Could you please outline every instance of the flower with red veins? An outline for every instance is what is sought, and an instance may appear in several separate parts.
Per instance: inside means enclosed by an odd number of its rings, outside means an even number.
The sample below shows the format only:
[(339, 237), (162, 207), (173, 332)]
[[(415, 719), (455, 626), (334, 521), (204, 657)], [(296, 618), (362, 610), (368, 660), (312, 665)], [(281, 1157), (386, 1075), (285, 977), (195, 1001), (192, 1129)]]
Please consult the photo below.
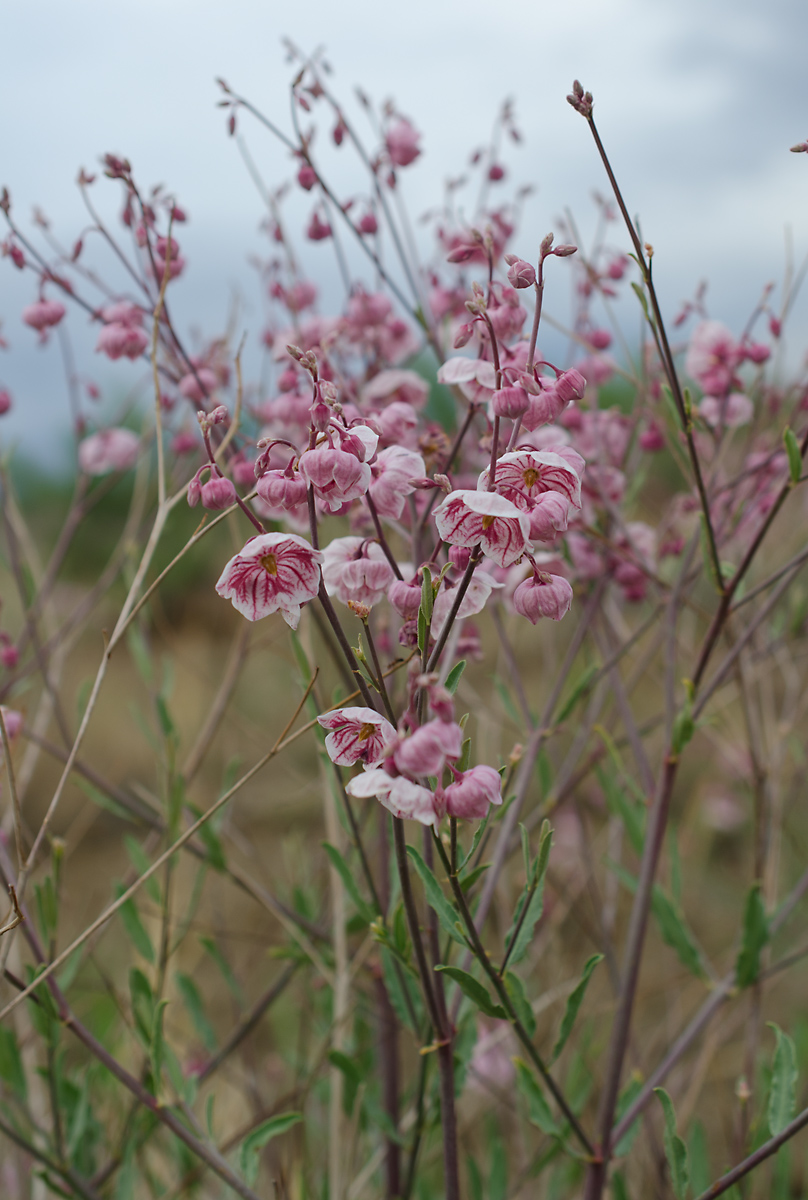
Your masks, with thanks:
[(512, 600), (513, 606), (517, 613), (524, 616), (534, 625), (544, 616), (557, 621), (562, 619), (570, 609), (573, 593), (572, 588), (568, 581), (562, 577), (543, 572), (535, 572), (533, 576), (522, 583), (515, 589)]
[(537, 497), (529, 511), (531, 539), (544, 542), (554, 542), (559, 534), (567, 531), (571, 505), (568, 499), (559, 492), (549, 491)]
[(337, 710), (318, 716), (317, 720), (322, 727), (329, 731), (325, 739), (326, 750), (332, 762), (342, 766), (352, 766), (358, 762), (373, 767), (383, 759), (386, 746), (396, 739), (396, 732), (391, 723), (372, 709), (361, 707), (351, 707)]
[(426, 788), (417, 784), (402, 776), (394, 778), (381, 768), (369, 768), (346, 784), (346, 793), (357, 798), (377, 798), (379, 802), (398, 818), (415, 820), (427, 826), (437, 826), (439, 822), (439, 815), (434, 794)]
[(477, 820), (485, 817), (490, 805), (502, 805), (501, 778), (498, 772), (490, 766), (481, 765), (456, 775), (455, 780), (438, 794), (438, 798), (449, 817)]
[(360, 394), (362, 402), (375, 407), (398, 401), (404, 402), (416, 409), (422, 409), (429, 396), (429, 383), (413, 370), (397, 368), (381, 371), (362, 387)]
[(392, 754), (393, 761), (399, 772), (412, 776), (438, 776), (448, 760), (457, 760), (462, 752), (463, 732), (459, 725), (436, 718), (419, 727), (408, 737), (399, 740)]
[(315, 494), (331, 512), (336, 512), (345, 504), (364, 495), (368, 490), (372, 477), (370, 465), (358, 458), (355, 454), (327, 445), (303, 452), (299, 461), (299, 471), (308, 486), (312, 486)]
[(204, 403), (213, 393), (217, 388), (218, 380), (214, 371), (207, 367), (197, 367), (195, 371), (187, 373), (179, 382), (179, 391), (184, 397), (198, 404)]
[(698, 406), (699, 414), (712, 429), (724, 428), (734, 429), (749, 423), (753, 419), (754, 411), (751, 399), (743, 393), (733, 392), (722, 397), (710, 395), (704, 396)]
[(123, 357), (133, 360), (139, 357), (145, 350), (148, 345), (148, 336), (143, 330), (134, 326), (116, 322), (106, 324), (100, 332), (95, 351), (103, 353), (113, 361)]
[(274, 532), (252, 537), (240, 552), (227, 563), (216, 585), (217, 593), (231, 601), (234, 607), (250, 621), (255, 621), (279, 610), (287, 624), (293, 629), (297, 629), (302, 604), (314, 598), (318, 593), (320, 582), (320, 564), (323, 559), (322, 553), (313, 549), (305, 539), (297, 535)]
[(503, 567), (511, 565), (529, 549), (529, 517), (511, 501), (495, 492), (459, 490), (450, 494), (434, 513), (437, 529), (442, 539), (449, 545), (473, 547), (479, 544), (484, 554)]
[(743, 351), (727, 327), (718, 321), (708, 320), (700, 323), (693, 332), (685, 360), (685, 370), (702, 388), (708, 395), (722, 395), (728, 392), (733, 383), (736, 368), (743, 355)]
[[(520, 508), (526, 508), (532, 505), (540, 495), (551, 491), (561, 493), (575, 509), (581, 509), (581, 480), (579, 474), (563, 456), (553, 451), (527, 451), (521, 450), (501, 456), (496, 465), (494, 479), (496, 492), (510, 500)], [(487, 490), (491, 469), (485, 469), (478, 479), (478, 490)]]
[(42, 299), (25, 308), (22, 313), (22, 321), (41, 333), (46, 329), (57, 325), (64, 317), (66, 313), (66, 307), (58, 301)]
[(336, 538), (323, 550), (323, 580), (329, 595), (334, 595), (344, 604), (351, 602), (366, 605), (369, 609), (383, 598), (394, 577), (394, 573), (381, 547), (377, 542), (357, 537)]
[(396, 166), (401, 167), (408, 166), (418, 158), (421, 152), (418, 144), (421, 136), (407, 119), (399, 118), (389, 125), (386, 131), (385, 138), (386, 149), (391, 162)]
[[(493, 590), (500, 588), (504, 585), (488, 572), (478, 568), (474, 573), (460, 603), (456, 617), (458, 621), (477, 614), (483, 610)], [(445, 578), (433, 604), (431, 627), (433, 636), (439, 637), (454, 604), (457, 594), (457, 586), (451, 586)]]
[(396, 519), (400, 517), (404, 507), (406, 497), (415, 490), (413, 481), (424, 478), (425, 472), (425, 464), (421, 455), (398, 445), (393, 445), (381, 451), (377, 456), (371, 467), (372, 479), (369, 489), (369, 495), (380, 515)]
[(99, 476), (115, 471), (125, 471), (134, 466), (138, 456), (140, 443), (136, 433), (119, 427), (100, 431), (83, 440), (78, 447), (78, 458), (80, 469), (88, 475)]

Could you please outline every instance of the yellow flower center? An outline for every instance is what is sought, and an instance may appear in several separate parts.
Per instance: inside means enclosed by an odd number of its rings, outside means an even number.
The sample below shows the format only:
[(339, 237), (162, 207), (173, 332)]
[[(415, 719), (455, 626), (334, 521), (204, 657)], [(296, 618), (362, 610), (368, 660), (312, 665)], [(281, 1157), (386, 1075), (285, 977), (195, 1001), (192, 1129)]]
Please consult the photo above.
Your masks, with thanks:
[(495, 519), (494, 515), (487, 514), (483, 516), (482, 523), (482, 528), (485, 530), (489, 529), (493, 523)]
[(271, 552), (260, 558), (260, 562), (263, 567), (269, 574), (273, 576), (277, 575), (278, 568), (276, 556)]
[(367, 740), (375, 734), (375, 727), (374, 723), (367, 722), (361, 726), (358, 735), (358, 739), (361, 741)]
[(536, 483), (540, 474), (535, 468), (526, 468), (523, 473), (523, 480), (526, 488), (532, 488)]

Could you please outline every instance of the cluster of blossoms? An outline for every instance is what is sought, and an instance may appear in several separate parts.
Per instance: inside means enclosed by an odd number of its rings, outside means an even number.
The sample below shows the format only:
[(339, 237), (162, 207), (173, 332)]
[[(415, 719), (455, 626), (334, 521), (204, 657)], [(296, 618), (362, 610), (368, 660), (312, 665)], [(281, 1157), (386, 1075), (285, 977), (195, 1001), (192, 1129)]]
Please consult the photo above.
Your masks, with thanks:
[[(159, 405), (177, 473), (199, 451), (187, 489), (188, 502), (216, 512), (238, 504), (255, 533), (224, 567), (215, 589), (251, 622), (278, 612), (294, 630), (305, 605), (319, 598), (332, 625), (340, 623), (332, 598), (371, 628), (383, 654), (398, 644), (421, 656), (421, 671), (448, 670), (461, 653), (479, 652), (479, 638), (469, 619), (495, 604), (531, 623), (562, 619), (572, 606), (573, 584), (611, 578), (630, 603), (643, 600), (665, 557), (679, 554), (695, 520), (692, 495), (682, 495), (657, 531), (627, 516), (627, 480), (666, 446), (659, 362), (645, 363), (649, 403), (630, 415), (600, 404), (600, 391), (618, 369), (607, 353), (612, 336), (592, 318), (593, 301), (614, 296), (628, 266), (626, 255), (602, 242), (585, 258), (573, 244), (544, 238), (535, 264), (507, 250), (516, 232), (512, 209), (488, 204), (471, 226), (458, 225), (450, 210), (436, 218), (436, 256), (415, 286), (417, 304), (408, 315), (377, 254), (367, 252), (389, 288), (353, 284), (340, 314), (320, 315), (316, 285), (300, 275), (281, 223), (278, 192), (268, 233), (279, 252), (262, 266), (271, 313), (263, 338), (273, 382), (268, 390), (246, 389), (235, 428), (226, 394), (233, 386), (226, 342), (218, 338), (191, 356), (170, 322), (170, 285), (186, 267), (172, 230), (187, 214), (158, 188), (146, 199), (137, 188), (128, 161), (107, 155), (106, 175), (124, 185), (123, 223), (131, 235), (132, 274), (139, 275), (143, 296), (91, 304), (65, 276), (66, 262), (44, 268), (31, 258), (2, 200), (12, 231), (2, 250), (17, 267), (37, 269), (39, 298), (23, 311), (22, 320), (42, 337), (65, 318), (66, 306), (43, 293), (59, 285), (101, 324), (96, 350), (112, 361), (148, 359), (154, 337), (160, 377)], [(417, 729), (414, 706), (399, 732), (367, 707), (328, 715), (327, 749), (341, 766), (362, 761), (366, 773), (351, 783), (352, 795), (376, 794), (392, 811), (431, 823), (442, 815), (476, 815), (499, 794), (489, 767), (458, 773), (459, 729), (443, 715)], [(753, 403), (741, 367), (763, 365), (770, 349), (705, 318), (694, 330), (684, 365), (701, 391), (698, 434), (708, 459), (728, 433), (753, 419)], [(364, 248), (392, 217), (384, 198), (400, 188), (399, 174), (421, 157), (420, 136), (409, 121), (390, 107), (384, 111), (379, 149), (368, 157), (380, 206), (348, 198), (338, 210)], [(576, 274), (574, 333), (583, 353), (564, 370), (547, 361), (537, 343), (547, 269), (557, 259), (569, 259)], [(737, 479), (717, 471), (718, 508), (728, 536), (736, 535), (749, 511), (765, 510), (781, 473), (782, 456), (763, 443), (754, 447)], [(125, 427), (88, 430), (81, 415), (78, 465), (88, 476), (127, 471), (142, 453), (143, 441)], [(306, 137), (294, 151), (298, 186), (317, 200), (306, 230), (311, 240), (329, 241), (335, 209)], [(438, 360), (437, 382), (453, 397), (454, 414), (439, 420), (431, 384), (412, 364), (425, 346)], [(489, 188), (506, 175), (496, 153), (476, 151), (474, 158)], [(303, 72), (294, 99), (306, 111), (329, 94)], [(334, 106), (334, 146), (357, 140), (341, 111)], [(240, 101), (225, 87), (231, 132)], [(447, 772), (453, 780), (426, 787), (422, 779)], [(502, 127), (516, 139), (512, 113), (506, 105)], [(0, 390), (0, 414), (11, 406), (10, 396)], [(606, 229), (615, 214), (601, 201)], [(93, 177), (81, 174), (85, 199)], [(203, 436), (189, 426), (195, 412)]]

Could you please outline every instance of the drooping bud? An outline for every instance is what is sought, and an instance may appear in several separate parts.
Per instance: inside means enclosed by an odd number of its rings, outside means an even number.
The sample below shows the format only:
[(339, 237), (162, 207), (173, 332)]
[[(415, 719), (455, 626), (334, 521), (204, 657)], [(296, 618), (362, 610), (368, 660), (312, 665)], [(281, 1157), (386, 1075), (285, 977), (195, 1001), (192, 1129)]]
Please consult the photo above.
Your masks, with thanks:
[(530, 401), (527, 393), (523, 388), (516, 386), (510, 386), (499, 389), (492, 394), (491, 409), (494, 415), (498, 417), (515, 418), (522, 416), (529, 407)]
[(515, 256), (508, 255), (505, 259), (511, 262), (507, 274), (511, 286), (518, 289), (534, 286), (536, 280), (536, 273), (532, 265), (526, 261)]
[(303, 164), (298, 171), (297, 179), (298, 183), (304, 190), (309, 191), (313, 188), (317, 181), (317, 175), (314, 169), (309, 164)]

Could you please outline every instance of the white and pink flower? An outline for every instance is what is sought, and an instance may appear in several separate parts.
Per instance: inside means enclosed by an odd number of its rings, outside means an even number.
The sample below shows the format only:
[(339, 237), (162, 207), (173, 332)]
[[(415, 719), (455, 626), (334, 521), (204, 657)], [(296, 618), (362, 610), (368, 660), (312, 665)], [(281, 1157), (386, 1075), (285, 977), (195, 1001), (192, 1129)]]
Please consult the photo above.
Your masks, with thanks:
[[(553, 451), (527, 451), (523, 450), (503, 455), (496, 464), (494, 479), (496, 492), (510, 500), (520, 508), (531, 506), (543, 493), (556, 492), (564, 496), (570, 504), (578, 510), (581, 506), (581, 482), (580, 475), (561, 454)], [(487, 469), (479, 476), (478, 489), (482, 491), (487, 489), (491, 471)]]
[(329, 595), (334, 595), (344, 604), (351, 602), (371, 607), (383, 598), (394, 578), (394, 573), (380, 545), (372, 540), (349, 536), (333, 540), (323, 551), (323, 580)]
[(313, 549), (305, 539), (294, 534), (266, 533), (252, 538), (226, 565), (216, 585), (217, 593), (231, 601), (234, 607), (250, 621), (255, 621), (279, 610), (287, 624), (294, 630), (298, 627), (301, 605), (314, 598), (319, 590), (322, 553)]
[(438, 826), (439, 814), (433, 793), (428, 789), (415, 783), (403, 776), (393, 777), (381, 768), (369, 768), (346, 784), (346, 793), (357, 798), (375, 798), (395, 816), (402, 819), (413, 819), (425, 825)]
[(317, 720), (322, 727), (329, 731), (325, 739), (326, 750), (332, 762), (342, 766), (352, 766), (358, 762), (373, 767), (382, 760), (386, 747), (396, 739), (396, 732), (391, 723), (372, 709), (361, 707), (352, 707), (338, 710), (318, 716)]
[(81, 442), (78, 449), (78, 458), (80, 469), (88, 475), (99, 476), (115, 471), (125, 471), (134, 466), (138, 456), (140, 443), (136, 433), (122, 428), (113, 428), (100, 431), (88, 437)]
[(538, 572), (518, 586), (514, 591), (512, 601), (514, 609), (535, 625), (539, 619), (546, 617), (556, 621), (562, 619), (570, 609), (573, 593), (572, 588), (568, 581), (562, 577), (543, 572)]
[(377, 510), (379, 515), (399, 519), (403, 510), (406, 496), (414, 492), (414, 481), (424, 477), (426, 468), (422, 455), (398, 445), (394, 445), (380, 451), (371, 467), (372, 479), (369, 489), (369, 494)]
[(498, 805), (502, 804), (501, 777), (495, 769), (486, 765), (479, 765), (457, 775), (454, 781), (439, 793), (438, 797), (448, 815), (452, 817), (468, 819), (482, 819), (488, 811), (490, 805)]
[(450, 545), (465, 547), (481, 546), (483, 553), (503, 567), (511, 565), (529, 549), (530, 517), (507, 498), (494, 492), (459, 490), (450, 494), (435, 512), (435, 521), (441, 538)]

